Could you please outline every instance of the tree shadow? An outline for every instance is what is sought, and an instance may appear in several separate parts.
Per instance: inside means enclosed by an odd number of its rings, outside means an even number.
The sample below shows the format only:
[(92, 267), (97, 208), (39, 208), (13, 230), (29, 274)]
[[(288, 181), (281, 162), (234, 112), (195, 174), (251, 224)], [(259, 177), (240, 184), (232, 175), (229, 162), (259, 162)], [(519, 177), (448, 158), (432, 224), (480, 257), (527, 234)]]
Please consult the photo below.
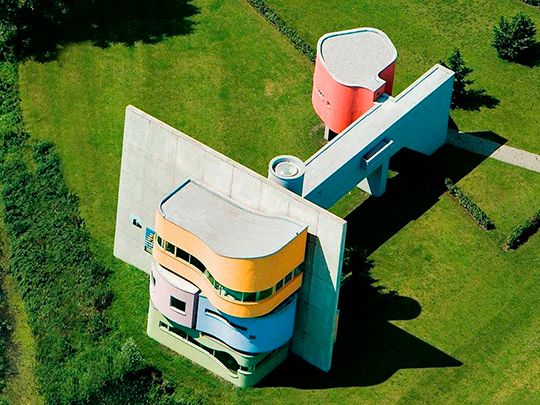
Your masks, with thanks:
[(515, 60), (514, 62), (531, 68), (540, 65), (540, 42), (536, 42), (525, 54)]
[(471, 89), (466, 91), (463, 97), (456, 103), (456, 107), (459, 109), (471, 111), (479, 111), (482, 107), (492, 109), (496, 107), (500, 104), (500, 100), (493, 96), (488, 94), (485, 89)]
[(90, 41), (96, 46), (107, 47), (114, 43), (118, 43), (131, 46), (138, 42), (155, 44), (167, 37), (190, 34), (193, 30), (194, 24), (192, 17), (200, 11), (188, 0), (83, 0), (63, 11), (55, 10), (38, 10), (27, 8), (22, 9), (19, 16), (20, 38), (17, 48), (21, 50), (20, 59), (30, 58), (40, 61), (48, 61), (56, 58), (60, 49), (68, 43)]
[(349, 263), (344, 264), (344, 270), (347, 276), (342, 286), (340, 297), (340, 316), (338, 333), (334, 352), (331, 372), (324, 373), (296, 356), (292, 356), (262, 382), (261, 386), (287, 386), (305, 389), (319, 389), (339, 387), (370, 386), (384, 382), (400, 369), (411, 368), (451, 367), (461, 366), (461, 362), (438, 349), (387, 321), (390, 320), (408, 320), (416, 318), (421, 312), (420, 304), (412, 298), (400, 296), (394, 292), (385, 291), (370, 274), (374, 263), (363, 252), (353, 249), (353, 256)]

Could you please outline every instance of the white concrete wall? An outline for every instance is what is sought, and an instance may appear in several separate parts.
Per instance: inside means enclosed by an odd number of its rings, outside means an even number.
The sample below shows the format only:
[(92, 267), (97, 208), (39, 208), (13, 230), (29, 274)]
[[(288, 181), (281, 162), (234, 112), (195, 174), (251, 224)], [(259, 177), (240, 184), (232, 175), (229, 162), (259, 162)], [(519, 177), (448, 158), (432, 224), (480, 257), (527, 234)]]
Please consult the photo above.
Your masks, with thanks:
[[(154, 229), (156, 212), (160, 199), (186, 178), (191, 177), (253, 209), (267, 213), (285, 215), (309, 225), (309, 233), (303, 286), (299, 296), (296, 326), (291, 347), (292, 352), (324, 371), (330, 370), (333, 349), (334, 333), (346, 229), (346, 221), (289, 191), (188, 136), (132, 106), (127, 106), (126, 113), (115, 239), (114, 256), (148, 273), (150, 268), (150, 255), (144, 251), (144, 228), (149, 227)], [(142, 220), (143, 230), (131, 225), (130, 218), (133, 214)]]

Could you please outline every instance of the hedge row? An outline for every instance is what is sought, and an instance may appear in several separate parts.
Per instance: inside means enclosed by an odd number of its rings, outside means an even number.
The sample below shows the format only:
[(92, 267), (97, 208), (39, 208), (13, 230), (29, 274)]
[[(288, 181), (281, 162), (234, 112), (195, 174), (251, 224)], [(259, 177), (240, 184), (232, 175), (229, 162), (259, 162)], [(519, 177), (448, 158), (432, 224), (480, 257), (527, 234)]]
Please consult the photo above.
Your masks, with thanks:
[(17, 89), (17, 65), (4, 63), (0, 65), (0, 175), (4, 205), (4, 221), (10, 244), (10, 270), (15, 276), (29, 316), (29, 323), (36, 340), (37, 352), (36, 376), (46, 402), (51, 404), (94, 403), (141, 403), (164, 404), (178, 403), (171, 398), (172, 388), (161, 380), (160, 374), (145, 365), (134, 342), (129, 339), (122, 344), (106, 311), (113, 297), (109, 284), (110, 271), (96, 260), (90, 248), (91, 238), (80, 215), (76, 196), (69, 192), (62, 173), (60, 160), (52, 144), (41, 142), (32, 144), (23, 129)]
[(540, 209), (534, 215), (528, 218), (525, 222), (521, 224), (512, 231), (508, 237), (505, 243), (504, 247), (506, 250), (511, 249), (517, 249), (521, 245), (526, 242), (529, 238), (537, 232), (540, 226)]
[(275, 26), (283, 34), (288, 38), (295, 48), (304, 54), (311, 62), (315, 62), (316, 52), (295, 30), (288, 26), (284, 20), (262, 0), (246, 0), (250, 5), (268, 21)]
[(485, 230), (490, 230), (495, 228), (495, 224), (493, 222), (483, 210), (475, 203), (473, 199), (464, 192), (448, 178), (445, 179), (445, 184), (449, 192), (471, 216), (479, 226)]

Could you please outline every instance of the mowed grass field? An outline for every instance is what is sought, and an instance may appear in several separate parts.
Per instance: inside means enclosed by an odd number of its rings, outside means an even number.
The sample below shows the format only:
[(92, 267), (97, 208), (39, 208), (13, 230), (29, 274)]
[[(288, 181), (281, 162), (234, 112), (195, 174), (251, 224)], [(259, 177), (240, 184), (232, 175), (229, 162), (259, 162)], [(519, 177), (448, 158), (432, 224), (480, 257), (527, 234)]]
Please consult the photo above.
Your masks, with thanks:
[(491, 109), (482, 107), (480, 111), (453, 111), (452, 116), (462, 131), (491, 131), (508, 140), (508, 144), (540, 154), (540, 102), (538, 98), (540, 78), (540, 62), (535, 68), (508, 62), (498, 59), (495, 48), (491, 46), (494, 25), (498, 23), (500, 16), (511, 17), (520, 11), (530, 16), (540, 28), (540, 10), (517, 0), (428, 0), (332, 0), (267, 0), (268, 4), (276, 10), (284, 20), (315, 48), (318, 39), (323, 33), (365, 26), (375, 27), (384, 31), (396, 46), (398, 53), (395, 82), (395, 95), (401, 91), (439, 60), (445, 59), (456, 47), (460, 49), (468, 66), (475, 69), (471, 76), (475, 81), (474, 87), (486, 89), (487, 94), (499, 100), (499, 105)]
[[(363, 233), (367, 227), (376, 232), (370, 250), (376, 284), (394, 291), (404, 302), (415, 303), (416, 312), (406, 317), (366, 310), (372, 303), (364, 297), (344, 315), (338, 336), (334, 371), (324, 378), (305, 365), (292, 362), (282, 367), (258, 389), (238, 390), (149, 339), (145, 333), (148, 298), (146, 275), (112, 258), (112, 253), (124, 110), (127, 103), (137, 106), (263, 174), (271, 157), (287, 152), (305, 159), (321, 145), (321, 127), (310, 103), (312, 67), (285, 39), (242, 0), (227, 1), (197, 0), (192, 33), (167, 39), (154, 45), (96, 47), (87, 42), (65, 46), (57, 60), (42, 64), (29, 61), (20, 68), (20, 83), (25, 122), (33, 137), (51, 140), (58, 146), (69, 186), (80, 197), (83, 216), (96, 241), (95, 249), (100, 258), (115, 270), (112, 281), (116, 296), (111, 312), (123, 337), (134, 336), (147, 360), (179, 384), (179, 393), (189, 390), (213, 403), (343, 403), (378, 402), (430, 403), (497, 402), (532, 403), (540, 401), (540, 300), (540, 237), (536, 235), (516, 252), (505, 253), (499, 248), (509, 231), (540, 207), (540, 175), (497, 162), (464, 155), (450, 149), (434, 159), (442, 173), (454, 178), (491, 216), (498, 227), (490, 233), (482, 232), (450, 197), (428, 187), (407, 187), (412, 176), (400, 171), (390, 183), (388, 196), (378, 201), (370, 198), (349, 214), (367, 196), (356, 191), (335, 210), (349, 220), (349, 243), (365, 244)], [(492, 130), (516, 145), (539, 153), (537, 89), (530, 84), (538, 70), (499, 62), (489, 44), (467, 39), (490, 14), (496, 20), (499, 6), (512, 12), (523, 7), (517, 2), (459, 2), (463, 7), (451, 7), (442, 2), (404, 2), (308, 2), (296, 0), (270, 3), (313, 44), (322, 32), (369, 24), (387, 31), (400, 52), (397, 81), (398, 92), (461, 41), (470, 45), (471, 53), (463, 46), (465, 56), (474, 68), (478, 84), (502, 101), (496, 109), (453, 114), (461, 129), (469, 131)], [(508, 83), (520, 83), (528, 73), (530, 101), (518, 107), (522, 92), (509, 89)], [(452, 26), (452, 36), (441, 44), (445, 26)], [(365, 21), (350, 14), (351, 8), (365, 13)], [(438, 33), (426, 46), (430, 33)], [(493, 77), (504, 71), (506, 79)], [(318, 12), (325, 16), (314, 21)]]

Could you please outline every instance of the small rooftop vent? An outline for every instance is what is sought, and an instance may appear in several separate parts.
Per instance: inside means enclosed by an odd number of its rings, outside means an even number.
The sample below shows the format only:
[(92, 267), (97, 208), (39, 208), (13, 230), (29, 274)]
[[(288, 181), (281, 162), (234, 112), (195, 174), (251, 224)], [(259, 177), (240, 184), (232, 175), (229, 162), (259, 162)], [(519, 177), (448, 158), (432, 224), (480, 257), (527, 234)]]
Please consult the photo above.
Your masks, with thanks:
[(303, 162), (296, 157), (288, 155), (282, 155), (274, 158), (270, 161), (269, 165), (268, 178), (274, 182), (290, 190), (301, 196), (302, 192), (305, 170), (305, 166)]

